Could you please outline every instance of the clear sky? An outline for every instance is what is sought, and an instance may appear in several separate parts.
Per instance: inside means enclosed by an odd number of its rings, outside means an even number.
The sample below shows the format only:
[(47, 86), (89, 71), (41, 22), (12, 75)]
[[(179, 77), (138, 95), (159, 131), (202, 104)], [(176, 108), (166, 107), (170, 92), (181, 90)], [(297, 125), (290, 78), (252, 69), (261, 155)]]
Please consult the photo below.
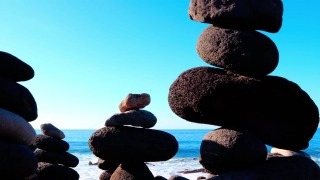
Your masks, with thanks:
[[(196, 43), (202, 31), (210, 25), (193, 21), (189, 18), (188, 13), (189, 0), (45, 0), (34, 0), (30, 1), (16, 0), (0, 0), (0, 15), (1, 21), (0, 36), (0, 50), (14, 55), (33, 67), (35, 71), (35, 78), (20, 84), (28, 88), (33, 95), (38, 105), (38, 118), (31, 123), (37, 130), (42, 123), (51, 123), (61, 129), (97, 129), (103, 127), (105, 120), (114, 114), (120, 112), (117, 105), (130, 93), (149, 93), (151, 97), (151, 104), (144, 109), (153, 113), (158, 119), (155, 129), (174, 129), (213, 128), (209, 125), (202, 125), (185, 121), (174, 114), (168, 104), (168, 94), (170, 85), (184, 71), (194, 67), (209, 65), (199, 58), (196, 52)], [(283, 25), (280, 31), (274, 34), (263, 32), (274, 41), (278, 48), (280, 55), (280, 61), (277, 68), (271, 75), (281, 76), (296, 83), (309, 94), (316, 104), (320, 106), (320, 48), (319, 44), (320, 36), (320, 2), (316, 0), (303, 1), (291, 0), (284, 0), (284, 6)]]

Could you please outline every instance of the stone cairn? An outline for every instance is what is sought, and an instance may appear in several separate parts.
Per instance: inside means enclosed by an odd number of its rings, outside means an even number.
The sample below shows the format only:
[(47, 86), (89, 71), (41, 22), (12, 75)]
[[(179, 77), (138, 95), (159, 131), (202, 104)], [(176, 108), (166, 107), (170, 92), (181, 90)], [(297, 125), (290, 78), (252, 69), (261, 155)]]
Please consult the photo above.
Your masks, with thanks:
[(28, 146), (32, 143), (36, 136), (36, 132), (35, 131), (29, 122), (34, 121), (37, 117), (37, 106), (34, 97), (27, 88), (17, 82), (31, 80), (34, 76), (34, 72), (33, 68), (13, 55), (6, 52), (0, 51), (0, 160), (0, 179), (36, 179), (37, 160), (35, 156)]
[(150, 180), (155, 178), (146, 164), (146, 162), (166, 161), (174, 156), (178, 150), (178, 143), (174, 136), (166, 132), (158, 130), (150, 129), (157, 123), (157, 118), (150, 112), (142, 109), (150, 103), (150, 95), (145, 93), (140, 94), (130, 94), (119, 104), (120, 113), (115, 114), (113, 115), (105, 121), (105, 127), (99, 129), (93, 133), (89, 139), (88, 143), (91, 150), (99, 159), (98, 162), (98, 167), (105, 171), (99, 176), (100, 180), (122, 180), (137, 179)]
[[(281, 0), (231, 0), (227, 1), (209, 0), (191, 0), (188, 13), (192, 20), (210, 24), (202, 33), (198, 40), (196, 50), (201, 59), (214, 67), (198, 67), (190, 69), (180, 74), (170, 87), (168, 99), (170, 107), (175, 114), (184, 119), (191, 122), (216, 125), (221, 127), (205, 135), (201, 144), (199, 161), (207, 172), (212, 174), (208, 179), (216, 180), (225, 179), (245, 179), (249, 180), (264, 179), (320, 179), (320, 169), (318, 165), (300, 150), (307, 148), (311, 139), (316, 131), (319, 123), (319, 115), (318, 108), (308, 94), (300, 88), (297, 84), (282, 77), (268, 75), (278, 66), (279, 52), (273, 41), (257, 30), (275, 33), (279, 31), (282, 24), (283, 4)], [(272, 151), (268, 153), (266, 145), (272, 146)]]
[(66, 151), (70, 150), (69, 149), (69, 143), (63, 140), (65, 138), (65, 134), (59, 129), (50, 123), (41, 124), (40, 128), (43, 134), (37, 134), (35, 139), (32, 145), (34, 151), (35, 157), (36, 155), (38, 161), (38, 165), (37, 172), (39, 179), (44, 180), (51, 180), (49, 179), (55, 180), (59, 179), (60, 180), (79, 180), (79, 174), (72, 168), (76, 167), (79, 163), (79, 159), (75, 156)]

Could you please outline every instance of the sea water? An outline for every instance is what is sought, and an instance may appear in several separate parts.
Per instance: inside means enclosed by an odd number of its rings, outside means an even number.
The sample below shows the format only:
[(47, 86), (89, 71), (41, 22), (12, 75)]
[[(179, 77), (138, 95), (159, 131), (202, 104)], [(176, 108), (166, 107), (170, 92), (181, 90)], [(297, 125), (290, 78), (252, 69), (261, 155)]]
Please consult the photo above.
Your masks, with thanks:
[[(189, 179), (196, 179), (200, 176), (207, 176), (207, 174), (199, 172), (199, 173), (184, 174), (180, 171), (201, 169), (202, 167), (200, 164), (198, 159), (200, 155), (200, 145), (203, 138), (207, 133), (214, 129), (194, 130), (189, 129), (187, 130), (162, 130), (173, 135), (177, 140), (179, 144), (179, 149), (176, 155), (171, 159), (167, 161), (157, 162), (151, 162), (147, 163), (147, 165), (153, 174), (155, 176), (160, 175), (166, 178), (175, 175), (179, 175), (185, 177)], [(80, 175), (80, 180), (98, 180), (100, 175), (104, 171), (99, 169), (96, 165), (89, 165), (89, 162), (97, 162), (98, 158), (91, 152), (88, 145), (88, 141), (90, 137), (96, 130), (63, 130), (66, 136), (64, 140), (68, 142), (70, 146), (68, 152), (74, 155), (79, 158), (79, 162), (78, 166), (74, 168)], [(309, 143), (309, 147), (303, 151), (310, 154), (311, 158), (320, 165), (320, 130), (319, 128)], [(38, 129), (36, 133), (41, 133)], [(271, 148), (267, 146), (268, 150)]]

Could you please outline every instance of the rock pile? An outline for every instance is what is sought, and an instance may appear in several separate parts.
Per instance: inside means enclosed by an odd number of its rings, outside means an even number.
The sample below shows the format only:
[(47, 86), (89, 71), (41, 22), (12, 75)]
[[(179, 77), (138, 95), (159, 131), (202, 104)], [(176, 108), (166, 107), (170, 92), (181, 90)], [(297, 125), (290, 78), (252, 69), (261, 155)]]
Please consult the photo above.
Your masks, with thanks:
[(166, 132), (158, 130), (150, 129), (157, 123), (157, 118), (150, 112), (142, 109), (150, 103), (150, 95), (145, 93), (142, 94), (130, 94), (119, 104), (120, 113), (115, 114), (106, 120), (104, 127), (94, 132), (91, 136), (88, 143), (91, 150), (96, 156), (100, 158), (98, 164), (98, 168), (105, 170), (100, 177), (101, 180), (105, 180), (109, 179), (116, 180), (141, 179), (147, 180), (155, 178), (147, 166), (146, 162), (165, 161), (171, 158), (177, 153), (178, 147), (178, 143), (174, 136)]
[(6, 52), (0, 51), (0, 160), (0, 175), (1, 179), (36, 179), (37, 160), (34, 154), (28, 147), (32, 143), (36, 136), (36, 132), (30, 124), (29, 122), (35, 120), (37, 117), (37, 105), (33, 96), (27, 88), (18, 83), (20, 81), (26, 81), (32, 79), (34, 76), (34, 72), (33, 68), (13, 55)]
[[(215, 175), (210, 179), (278, 179), (282, 178), (287, 179), (320, 179), (320, 170), (318, 165), (306, 156), (283, 156), (295, 152), (307, 148), (311, 139), (316, 131), (319, 123), (319, 110), (309, 95), (296, 84), (282, 77), (268, 75), (277, 67), (279, 59), (279, 52), (273, 41), (265, 35), (255, 30), (260, 30), (275, 33), (280, 30), (282, 23), (283, 5), (281, 0), (268, 1), (264, 0), (223, 1), (213, 0), (191, 0), (189, 7), (189, 15), (192, 20), (210, 24), (199, 37), (196, 49), (201, 59), (213, 66), (203, 67), (197, 67), (184, 71), (171, 85), (168, 98), (169, 104), (173, 112), (180, 117), (190, 122), (210, 124), (222, 127), (207, 134), (202, 141), (200, 149), (200, 162), (206, 170)], [(278, 149), (284, 149), (282, 155), (268, 154), (265, 144)]]
[(68, 180), (79, 180), (79, 174), (72, 168), (77, 166), (80, 160), (75, 156), (66, 151), (70, 150), (69, 149), (69, 143), (62, 139), (66, 137), (63, 132), (50, 123), (46, 123), (41, 125), (40, 127), (43, 134), (38, 134), (32, 145), (34, 149), (34, 154), (36, 155), (38, 162), (38, 173), (39, 179), (47, 180), (51, 179)]

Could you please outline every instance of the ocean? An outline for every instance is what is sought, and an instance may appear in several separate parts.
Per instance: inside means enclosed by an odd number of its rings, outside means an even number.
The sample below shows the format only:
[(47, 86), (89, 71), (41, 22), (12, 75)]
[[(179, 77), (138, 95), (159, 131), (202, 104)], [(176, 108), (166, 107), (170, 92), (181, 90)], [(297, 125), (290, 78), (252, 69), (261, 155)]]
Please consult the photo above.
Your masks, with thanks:
[[(202, 168), (201, 164), (199, 163), (198, 158), (200, 155), (200, 145), (203, 138), (207, 133), (214, 129), (201, 129), (193, 130), (189, 129), (187, 130), (162, 130), (173, 135), (177, 140), (179, 144), (179, 149), (176, 155), (171, 159), (167, 161), (159, 162), (151, 162), (147, 164), (154, 176), (160, 175), (164, 177), (168, 178), (173, 175), (178, 175), (183, 176), (189, 179), (196, 179), (200, 176), (206, 176), (207, 174), (199, 172), (200, 173), (184, 174), (180, 173), (179, 171), (198, 169)], [(96, 165), (89, 165), (89, 161), (93, 162), (97, 162), (98, 158), (90, 151), (88, 144), (88, 140), (95, 130), (61, 130), (65, 133), (66, 137), (64, 140), (68, 142), (70, 146), (68, 152), (78, 157), (80, 161), (78, 166), (74, 168), (80, 175), (80, 180), (98, 180), (100, 175), (103, 171), (99, 169)], [(309, 154), (313, 160), (320, 165), (320, 130), (319, 128), (309, 143), (309, 147), (303, 151)], [(38, 133), (41, 133), (40, 129), (35, 131)], [(270, 152), (270, 147), (267, 146), (267, 147)]]

